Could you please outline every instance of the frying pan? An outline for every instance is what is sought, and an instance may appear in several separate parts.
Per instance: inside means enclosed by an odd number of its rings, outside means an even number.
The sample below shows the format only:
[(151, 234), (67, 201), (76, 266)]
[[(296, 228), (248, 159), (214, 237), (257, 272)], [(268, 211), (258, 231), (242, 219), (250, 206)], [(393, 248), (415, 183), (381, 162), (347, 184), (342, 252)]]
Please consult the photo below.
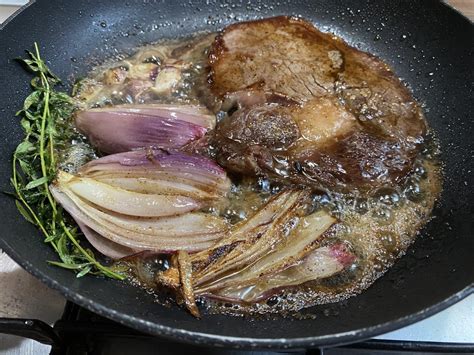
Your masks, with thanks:
[(87, 0), (70, 2), (49, 0), (38, 0), (25, 7), (8, 21), (1, 31), (0, 56), (0, 136), (0, 188), (9, 191), (11, 154), (22, 136), (18, 119), (14, 115), (29, 91), (29, 75), (12, 59), (21, 56), (37, 41), (49, 65), (60, 77), (68, 79), (65, 89), (69, 88), (72, 80), (83, 75), (96, 63), (118, 53), (129, 53), (136, 46), (163, 38), (172, 38), (203, 30), (215, 31), (233, 22), (277, 15), (302, 15), (323, 30), (333, 32), (359, 48), (377, 55), (390, 64), (423, 105), (428, 121), (440, 140), (445, 166), (444, 191), (431, 221), (405, 256), (381, 278), (362, 294), (339, 303), (314, 307), (300, 313), (314, 317), (266, 319), (254, 319), (205, 314), (201, 320), (195, 319), (177, 306), (165, 307), (155, 303), (153, 297), (139, 289), (117, 281), (88, 277), (77, 279), (73, 273), (47, 264), (45, 260), (55, 260), (54, 252), (43, 242), (39, 232), (17, 213), (13, 200), (6, 196), (0, 196), (1, 226), (1, 248), (23, 267), (45, 283), (76, 303), (99, 314), (142, 331), (186, 342), (236, 347), (283, 348), (307, 347), (347, 343), (381, 334), (420, 320), (445, 308), (473, 292), (474, 268), (473, 202), (474, 198), (473, 165), (474, 144), (473, 97), (473, 27), (469, 20), (439, 1), (334, 1), (294, 0), (237, 2), (124, 0), (116, 1)]

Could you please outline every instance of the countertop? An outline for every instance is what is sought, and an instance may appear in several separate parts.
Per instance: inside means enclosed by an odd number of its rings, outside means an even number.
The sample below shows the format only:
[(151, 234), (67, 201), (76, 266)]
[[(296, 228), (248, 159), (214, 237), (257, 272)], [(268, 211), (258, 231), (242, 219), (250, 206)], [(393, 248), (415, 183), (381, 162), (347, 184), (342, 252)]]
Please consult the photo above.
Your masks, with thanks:
[(474, 21), (474, 0), (450, 0), (446, 2), (455, 8), (465, 16), (467, 17), (472, 21)]
[[(60, 317), (66, 300), (58, 293), (48, 288), (16, 264), (4, 253), (0, 251), (0, 284), (2, 288), (0, 295), (0, 317), (24, 317), (40, 319), (51, 323)], [(452, 342), (474, 342), (474, 296), (473, 294), (455, 305), (431, 317), (417, 323), (393, 332), (382, 335), (378, 339), (387, 339)], [(17, 354), (49, 354), (49, 346), (43, 345), (31, 340), (0, 334), (0, 354), (12, 355)], [(0, 24), (22, 4), (27, 2), (23, 0), (0, 0)], [(447, 2), (472, 20), (474, 20), (474, 0), (451, 0)]]

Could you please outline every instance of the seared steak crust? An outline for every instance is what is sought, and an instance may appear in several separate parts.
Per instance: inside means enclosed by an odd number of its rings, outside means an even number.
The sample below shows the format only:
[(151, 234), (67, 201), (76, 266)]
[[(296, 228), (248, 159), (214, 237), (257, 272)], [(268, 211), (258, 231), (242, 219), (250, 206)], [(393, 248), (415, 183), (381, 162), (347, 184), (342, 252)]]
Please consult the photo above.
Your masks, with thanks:
[(218, 161), (227, 168), (243, 174), (257, 174), (299, 183), (319, 189), (353, 190), (368, 191), (383, 185), (392, 185), (402, 180), (411, 169), (426, 130), (423, 114), (408, 90), (385, 63), (373, 56), (355, 49), (333, 35), (322, 33), (305, 20), (281, 17), (230, 25), (217, 36), (210, 50), (208, 82), (212, 93), (223, 102), (228, 102), (228, 97), (241, 99), (237, 111), (219, 123), (215, 133)]

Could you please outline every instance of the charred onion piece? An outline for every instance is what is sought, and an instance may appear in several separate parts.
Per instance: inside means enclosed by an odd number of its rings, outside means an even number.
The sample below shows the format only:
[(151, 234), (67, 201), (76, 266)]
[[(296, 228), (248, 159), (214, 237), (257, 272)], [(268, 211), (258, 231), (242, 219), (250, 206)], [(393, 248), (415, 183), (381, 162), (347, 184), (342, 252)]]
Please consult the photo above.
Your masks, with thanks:
[(115, 153), (129, 151), (133, 149), (148, 147), (171, 149), (172, 148), (179, 148), (191, 141), (201, 137), (210, 129), (214, 127), (215, 117), (204, 108), (199, 106), (142, 105), (132, 106), (117, 106), (110, 108), (99, 108), (78, 112), (75, 118), (76, 127), (85, 135), (86, 135), (94, 146), (104, 153)]
[(231, 231), (228, 236), (216, 244), (212, 249), (203, 251), (193, 256), (194, 273), (195, 287), (203, 283), (220, 277), (233, 270), (238, 270), (264, 255), (285, 236), (285, 228), (292, 218), (295, 217), (294, 212), (298, 206), (300, 206), (308, 195), (306, 191), (298, 191), (291, 190), (282, 192), (271, 199), (264, 207), (248, 220), (237, 224)]
[[(266, 255), (257, 260), (253, 259), (251, 264), (242, 269), (220, 278), (214, 280), (196, 288), (196, 293), (206, 293), (214, 290), (237, 286), (242, 287), (254, 284), (262, 277), (276, 273), (289, 267), (297, 263), (313, 250), (319, 246), (321, 241), (335, 230), (330, 228), (336, 223), (336, 219), (323, 211), (319, 211), (308, 216), (297, 218), (292, 222), (296, 225), (288, 235), (283, 234), (281, 240), (273, 245), (273, 249), (268, 249)], [(283, 223), (280, 227), (288, 228)]]
[(192, 265), (188, 253), (184, 251), (179, 251), (177, 255), (181, 287), (183, 300), (186, 307), (194, 317), (200, 318), (200, 313), (195, 301), (195, 297), (193, 288), (192, 277)]
[[(304, 258), (315, 249), (319, 247), (321, 241), (335, 231), (337, 220), (325, 212), (321, 211), (305, 216), (298, 215), (299, 211), (304, 211), (310, 197), (310, 193), (306, 191), (287, 190), (275, 195), (262, 208), (246, 221), (240, 223), (234, 226), (227, 235), (210, 248), (190, 256), (189, 260), (192, 266), (192, 273), (186, 282), (186, 286), (192, 283), (194, 295), (199, 295), (231, 299), (240, 297), (240, 290), (249, 287), (255, 287), (260, 281), (270, 279), (273, 275), (277, 275), (301, 263)], [(169, 269), (164, 272), (158, 274), (156, 279), (158, 283), (166, 285), (184, 285), (183, 273)], [(296, 279), (292, 280), (285, 279), (281, 286), (299, 284), (304, 277), (308, 277), (308, 273), (303, 273), (307, 268), (295, 274)], [(268, 287), (261, 292), (257, 289), (257, 296), (280, 286), (268, 281)], [(190, 291), (181, 289), (181, 293), (186, 292), (189, 298)], [(227, 289), (231, 290), (229, 294), (225, 293)]]
[(183, 303), (193, 316), (200, 318), (200, 313), (195, 301), (194, 291), (192, 284), (192, 265), (188, 253), (184, 251), (180, 251), (170, 257), (170, 268), (162, 272), (155, 273), (155, 281), (158, 285), (163, 286), (174, 291), (178, 305)]

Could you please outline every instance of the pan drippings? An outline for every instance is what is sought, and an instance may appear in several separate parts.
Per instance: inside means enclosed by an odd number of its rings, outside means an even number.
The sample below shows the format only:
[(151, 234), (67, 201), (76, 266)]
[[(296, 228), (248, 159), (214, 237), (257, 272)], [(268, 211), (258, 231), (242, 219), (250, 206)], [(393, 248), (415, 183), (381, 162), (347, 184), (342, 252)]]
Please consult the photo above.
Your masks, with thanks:
[[(210, 89), (209, 58), (210, 48), (216, 53), (215, 34), (201, 34), (178, 40), (164, 41), (138, 49), (133, 56), (96, 68), (81, 84), (76, 98), (83, 109), (129, 104), (204, 104), (217, 115), (217, 136), (209, 132), (204, 138), (189, 144), (184, 149), (189, 152), (202, 154), (217, 160), (227, 171), (232, 183), (227, 199), (200, 211), (225, 218), (232, 226), (244, 222), (279, 193), (289, 188), (309, 188), (311, 197), (304, 207), (306, 216), (323, 211), (338, 220), (337, 228), (320, 242), (319, 248), (326, 248), (339, 258), (340, 268), (332, 274), (318, 269), (321, 277), (300, 284), (271, 290), (271, 294), (254, 302), (234, 302), (222, 296), (210, 297), (204, 294), (198, 297), (200, 304), (211, 312), (230, 314), (289, 313), (317, 304), (336, 302), (359, 293), (368, 287), (401, 257), (415, 238), (421, 227), (429, 221), (431, 212), (441, 189), (441, 167), (438, 158), (438, 147), (429, 130), (423, 133), (423, 143), (415, 142), (413, 146), (392, 144), (384, 163), (391, 164), (386, 176), (379, 176), (379, 182), (374, 176), (358, 176), (353, 186), (341, 172), (339, 180), (316, 177), (310, 185), (299, 174), (314, 156), (300, 140), (301, 133), (285, 122), (286, 116), (307, 115), (337, 106), (337, 110), (344, 110), (348, 100), (351, 106), (346, 121), (335, 124), (344, 126), (340, 133), (343, 140), (359, 121), (350, 121), (364, 110), (357, 102), (364, 93), (348, 91), (350, 79), (335, 89), (336, 95), (327, 102), (314, 102), (307, 112), (303, 110), (305, 100), (316, 95), (309, 89), (291, 88), (283, 95), (268, 92), (280, 84), (275, 80), (250, 88), (250, 94), (241, 92), (236, 81), (226, 82), (225, 72), (229, 67), (219, 68), (219, 89)], [(235, 140), (236, 133), (219, 132), (219, 128), (234, 129), (228, 121), (234, 119), (248, 120), (248, 113), (259, 104), (260, 113), (278, 106), (281, 132), (287, 138), (275, 141), (259, 132), (260, 141)], [(156, 287), (154, 274), (170, 268), (169, 258), (146, 257), (133, 260), (131, 280), (148, 289)], [(318, 73), (326, 81), (320, 85), (314, 84), (316, 90), (323, 90), (342, 68), (341, 39), (333, 39), (328, 60), (332, 73)], [(82, 157), (93, 157), (86, 142), (72, 146), (63, 163), (74, 171), (75, 162)], [(242, 155), (258, 145), (260, 150), (251, 152), (253, 157), (262, 152), (262, 144), (266, 149), (256, 164), (247, 160), (242, 164), (231, 156), (234, 149), (241, 149)], [(331, 153), (337, 148), (326, 148), (329, 141), (317, 136), (319, 147)], [(273, 166), (265, 167), (263, 162), (269, 149)], [(421, 128), (403, 127), (404, 132), (420, 134)], [(381, 166), (371, 155), (368, 168)], [(249, 126), (248, 130), (238, 133), (258, 132), (259, 127)], [(260, 125), (265, 124), (265, 117), (259, 116), (254, 119)], [(396, 131), (375, 133), (380, 136), (401, 133)], [(240, 294), (251, 292), (254, 286), (239, 290)], [(417, 124), (424, 127), (426, 123), (421, 113), (416, 112), (423, 121)], [(403, 156), (392, 155), (401, 150), (405, 152)], [(231, 89), (235, 91), (234, 95), (223, 94)], [(349, 151), (350, 158), (355, 160), (356, 154)], [(299, 130), (303, 131), (301, 121), (297, 120)], [(254, 164), (251, 173), (246, 164)], [(338, 252), (341, 245), (345, 247), (344, 252)], [(376, 130), (372, 126), (366, 129), (371, 132)], [(244, 62), (254, 71), (251, 63)], [(404, 166), (397, 170), (397, 163)], [(268, 129), (277, 129), (269, 124)]]

